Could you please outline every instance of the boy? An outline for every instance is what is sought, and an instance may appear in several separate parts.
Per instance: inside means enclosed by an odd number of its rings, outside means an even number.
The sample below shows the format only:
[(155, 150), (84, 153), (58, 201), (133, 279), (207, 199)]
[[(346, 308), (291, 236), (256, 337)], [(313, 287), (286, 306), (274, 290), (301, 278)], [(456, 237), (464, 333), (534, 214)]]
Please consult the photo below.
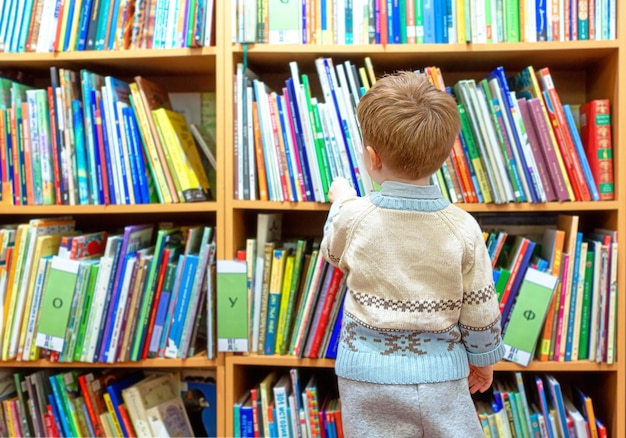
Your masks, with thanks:
[(359, 199), (345, 179), (335, 179), (328, 193), (333, 203), (325, 227), (321, 249), (327, 261), (346, 272), (349, 292), (345, 299), (341, 339), (335, 366), (342, 405), (344, 431), (347, 437), (377, 436), (410, 437), (483, 437), (470, 393), (488, 390), (492, 380), (492, 365), (500, 360), (503, 354), (500, 329), (500, 315), (492, 278), (491, 264), (479, 226), (471, 215), (446, 201), (437, 187), (429, 184), (429, 178), (445, 161), (460, 129), (456, 103), (452, 97), (434, 87), (423, 76), (410, 72), (401, 72), (381, 79), (362, 97), (357, 109), (364, 145), (363, 156), (366, 169), (373, 181), (381, 185), (381, 190)]

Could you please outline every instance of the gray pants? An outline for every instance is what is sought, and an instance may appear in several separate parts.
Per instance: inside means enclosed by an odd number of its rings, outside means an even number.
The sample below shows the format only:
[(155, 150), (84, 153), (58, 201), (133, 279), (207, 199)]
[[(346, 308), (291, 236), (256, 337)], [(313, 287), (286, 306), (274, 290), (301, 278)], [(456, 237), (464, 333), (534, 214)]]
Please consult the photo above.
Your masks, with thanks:
[(338, 377), (338, 383), (342, 409), (342, 421), (345, 438), (405, 437), (480, 438), (484, 436), (470, 395), (466, 378), (454, 381), (411, 385), (385, 385), (361, 382)]

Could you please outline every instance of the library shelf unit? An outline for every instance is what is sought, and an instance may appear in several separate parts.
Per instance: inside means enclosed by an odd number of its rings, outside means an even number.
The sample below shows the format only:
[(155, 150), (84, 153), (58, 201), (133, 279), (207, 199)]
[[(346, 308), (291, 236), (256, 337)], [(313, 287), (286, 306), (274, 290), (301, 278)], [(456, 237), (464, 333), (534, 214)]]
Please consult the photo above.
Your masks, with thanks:
[[(226, 80), (219, 65), (223, 65), (221, 46), (224, 33), (221, 20), (216, 20), (216, 46), (188, 49), (68, 52), (58, 53), (0, 53), (0, 68), (1, 72), (14, 71), (23, 72), (37, 86), (48, 86), (50, 81), (50, 67), (67, 68), (75, 71), (86, 69), (104, 75), (109, 75), (131, 82), (136, 75), (141, 75), (162, 85), (170, 92), (216, 92), (216, 108), (224, 108), (223, 94), (218, 91), (224, 88)], [(170, 204), (131, 205), (41, 206), (14, 206), (0, 203), (0, 223), (5, 224), (27, 221), (32, 218), (71, 215), (76, 221), (77, 228), (84, 231), (113, 230), (130, 224), (169, 222), (184, 225), (201, 224), (215, 227), (217, 246), (217, 258), (224, 258), (225, 227), (223, 202), (225, 198), (223, 188), (224, 166), (220, 165), (216, 172), (216, 187), (212, 187), (214, 201), (209, 202)], [(17, 370), (56, 369), (82, 369), (87, 370), (108, 368), (180, 370), (185, 369), (211, 369), (215, 371), (217, 387), (217, 411), (221, 416), (224, 411), (224, 355), (219, 355), (213, 360), (208, 359), (206, 349), (200, 349), (191, 357), (184, 359), (147, 359), (135, 362), (110, 363), (52, 362), (43, 359), (34, 361), (0, 361), (0, 368)], [(223, 160), (223, 111), (217, 110), (216, 153), (218, 160)], [(225, 436), (225, 422), (219, 419), (217, 426), (218, 436)], [(217, 13), (222, 14), (223, 2), (216, 2)]]
[[(530, 65), (537, 69), (549, 67), (562, 103), (579, 104), (595, 98), (610, 98), (612, 111), (615, 200), (603, 202), (562, 202), (505, 204), (456, 204), (477, 217), (499, 215), (516, 218), (528, 215), (575, 214), (580, 216), (582, 230), (598, 227), (610, 227), (623, 236), (626, 230), (626, 135), (619, 122), (626, 111), (626, 33), (620, 31), (616, 40), (602, 41), (541, 42), (533, 43), (396, 45), (283, 45), (226, 43), (223, 49), (223, 76), (233, 79), (238, 63), (244, 63), (270, 88), (278, 92), (290, 76), (289, 63), (296, 60), (300, 74), (308, 74), (314, 97), (322, 98), (314, 62), (317, 57), (331, 57), (336, 65), (348, 59), (361, 68), (367, 55), (371, 58), (376, 76), (402, 69), (421, 69), (427, 66), (440, 66), (445, 83), (450, 86), (462, 79), (483, 79), (494, 67), (503, 66), (508, 76)], [(283, 212), (283, 238), (306, 235), (321, 236), (329, 205), (309, 202), (296, 203), (291, 202), (245, 201), (234, 199), (235, 150), (234, 143), (234, 80), (223, 91), (224, 153), (222, 163), (225, 167), (225, 202), (219, 206), (224, 209), (226, 228), (222, 255), (232, 260), (238, 250), (245, 248), (246, 238), (256, 236), (256, 214)], [(617, 330), (617, 353), (615, 363), (610, 365), (586, 361), (564, 362), (532, 362), (527, 368), (503, 361), (495, 366), (496, 372), (552, 373), (563, 381), (584, 383), (611, 436), (618, 437), (626, 436), (626, 358), (624, 344), (626, 333), (626, 301), (618, 291)], [(225, 354), (225, 415), (221, 416), (227, 436), (233, 436), (233, 404), (271, 369), (287, 369), (293, 367), (312, 368), (332, 375), (333, 360), (318, 360), (279, 356)], [(626, 29), (626, 8), (618, 7), (616, 29)], [(619, 255), (618, 285), (622, 285), (626, 280), (624, 257)], [(225, 42), (230, 36), (231, 10), (225, 7)]]

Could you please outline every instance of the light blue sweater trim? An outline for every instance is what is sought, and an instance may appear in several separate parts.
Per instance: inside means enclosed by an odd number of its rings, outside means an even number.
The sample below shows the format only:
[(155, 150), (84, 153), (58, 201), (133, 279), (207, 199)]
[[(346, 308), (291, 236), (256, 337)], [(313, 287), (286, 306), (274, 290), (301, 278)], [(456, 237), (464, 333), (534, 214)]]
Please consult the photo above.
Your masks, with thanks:
[(438, 187), (433, 185), (425, 186), (421, 186), (392, 181), (386, 181), (382, 184), (380, 192), (372, 192), (370, 195), (371, 202), (379, 207), (392, 209), (430, 212), (442, 210), (448, 206), (450, 202), (442, 197), (441, 192)]
[(335, 365), (336, 375), (349, 379), (380, 384), (408, 384), (431, 383), (455, 380), (467, 377), (470, 364), (481, 366), (491, 365), (498, 362), (504, 354), (504, 346), (500, 343), (493, 350), (479, 353), (472, 353), (466, 350), (460, 338), (460, 328), (455, 326), (446, 331), (436, 333), (409, 331), (383, 331), (365, 327), (345, 312), (342, 327), (342, 333)]

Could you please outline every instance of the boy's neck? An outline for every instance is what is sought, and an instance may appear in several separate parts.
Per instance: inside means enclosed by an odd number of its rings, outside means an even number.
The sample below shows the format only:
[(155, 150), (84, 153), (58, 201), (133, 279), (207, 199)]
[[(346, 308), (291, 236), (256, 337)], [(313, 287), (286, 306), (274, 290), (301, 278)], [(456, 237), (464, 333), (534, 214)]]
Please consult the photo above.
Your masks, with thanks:
[(388, 177), (382, 182), (386, 181), (390, 181), (413, 185), (422, 186), (426, 186), (431, 185), (430, 182), (430, 177), (426, 177), (418, 179), (412, 180), (414, 179), (407, 179), (395, 177)]

